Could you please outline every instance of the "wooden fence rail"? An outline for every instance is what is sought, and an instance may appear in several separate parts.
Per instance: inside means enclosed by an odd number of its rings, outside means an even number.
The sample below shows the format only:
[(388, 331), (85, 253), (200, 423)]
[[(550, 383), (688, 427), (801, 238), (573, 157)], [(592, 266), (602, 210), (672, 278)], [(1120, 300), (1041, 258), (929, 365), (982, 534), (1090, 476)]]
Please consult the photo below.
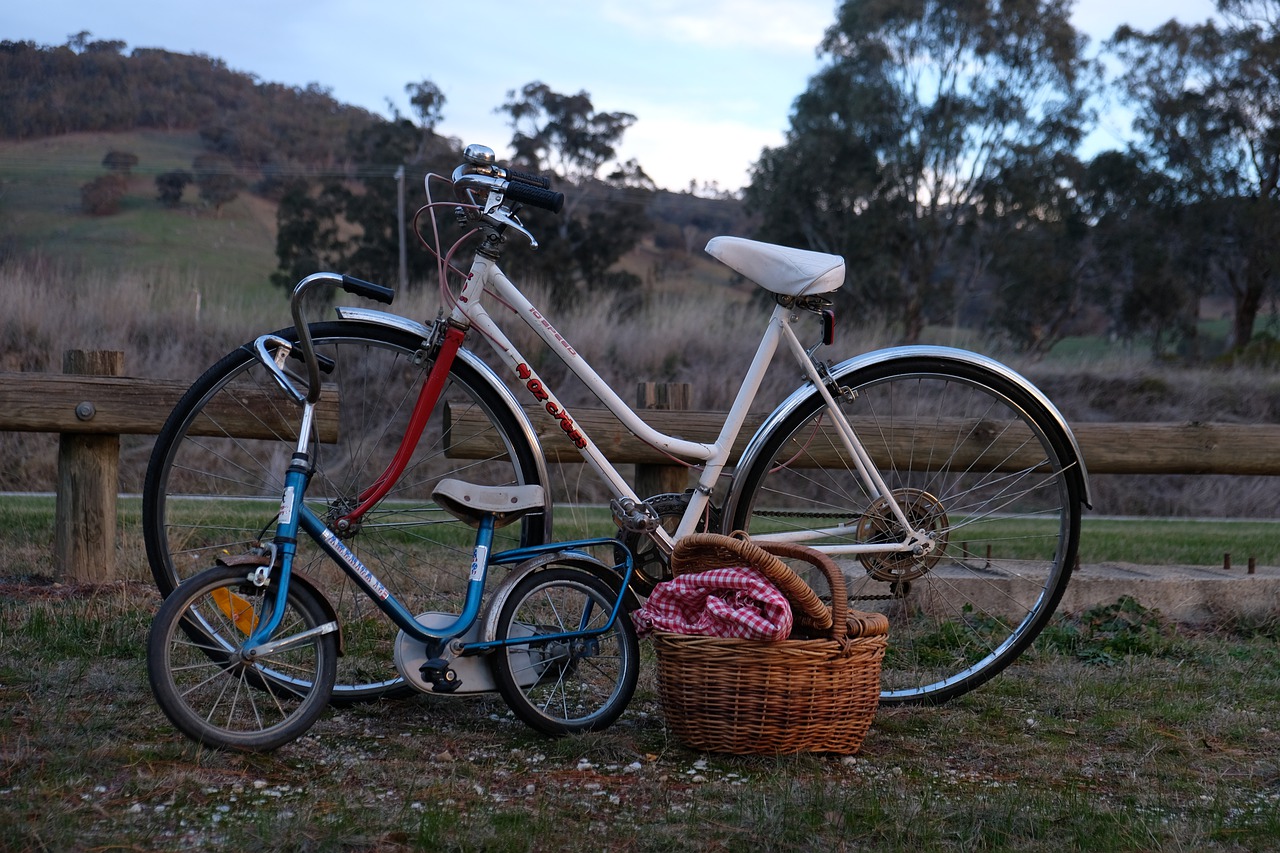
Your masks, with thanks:
[[(1090, 474), (1179, 474), (1280, 475), (1280, 424), (1182, 423), (1116, 423), (1074, 422), (1070, 423)], [(661, 464), (667, 457), (632, 436), (606, 409), (575, 408), (573, 414), (579, 424), (614, 461)], [(663, 430), (693, 441), (714, 441), (725, 413), (701, 411), (666, 411), (660, 416)], [(556, 424), (536, 405), (525, 407), (549, 461), (560, 462), (582, 461)], [(452, 447), (449, 454), (463, 458), (482, 458), (491, 454), (494, 448), (475, 439)], [(450, 412), (454, 435), (477, 435), (476, 414)], [(735, 459), (764, 418), (749, 418), (733, 450)], [(940, 425), (938, 430), (949, 436), (959, 434), (957, 424)], [(811, 457), (818, 463), (827, 463), (816, 450)]]
[[(78, 580), (102, 581), (114, 576), (115, 503), (120, 434), (157, 435), (189, 383), (106, 375), (72, 375), (78, 373), (121, 373), (122, 357), (117, 353), (76, 353), (67, 353), (63, 375), (0, 372), (0, 430), (60, 433), (58, 509), (55, 536), (55, 570)], [(1071, 424), (1091, 474), (1177, 474), (1280, 475), (1280, 424), (1180, 423), (1082, 423)], [(671, 460), (636, 439), (605, 409), (575, 408), (574, 417), (614, 462), (660, 467)], [(714, 440), (724, 413), (668, 409), (651, 417), (665, 431), (693, 440)], [(557, 427), (530, 405), (527, 411), (550, 462), (582, 461)], [(339, 400), (327, 391), (319, 405), (317, 422), (321, 441), (335, 440)], [(243, 420), (237, 428), (239, 438), (270, 438), (281, 424), (265, 424), (258, 417)], [(464, 458), (488, 455), (493, 447), (468, 443), (450, 446), (449, 454)], [(468, 414), (446, 411), (455, 434), (475, 434), (468, 426)], [(736, 457), (763, 418), (749, 419), (734, 453)], [(272, 406), (236, 406), (223, 415), (250, 410), (260, 413), (274, 411)], [(271, 393), (246, 390), (245, 395)]]

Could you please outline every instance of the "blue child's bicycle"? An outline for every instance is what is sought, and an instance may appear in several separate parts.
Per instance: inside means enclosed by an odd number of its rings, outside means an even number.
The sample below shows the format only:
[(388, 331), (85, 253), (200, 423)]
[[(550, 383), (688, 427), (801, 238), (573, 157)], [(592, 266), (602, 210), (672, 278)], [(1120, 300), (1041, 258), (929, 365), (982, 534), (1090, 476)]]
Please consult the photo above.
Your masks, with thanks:
[[(400, 630), (394, 649), (394, 662), (405, 683), (425, 692), (444, 694), (498, 692), (519, 718), (540, 732), (555, 735), (605, 728), (622, 713), (634, 692), (638, 670), (638, 641), (629, 615), (633, 554), (615, 538), (587, 539), (491, 552), (495, 530), (546, 508), (541, 485), (479, 486), (449, 477), (433, 487), (436, 506), (477, 530), (460, 614), (435, 612), (413, 615), (304, 501), (312, 473), (311, 423), (320, 394), (320, 382), (301, 392), (283, 368), (292, 347), (282, 339), (266, 336), (258, 342), (259, 356), (284, 390), (302, 404), (302, 423), (286, 478), (273, 542), (243, 555), (225, 555), (217, 564), (187, 579), (165, 600), (154, 619), (148, 640), (148, 670), (153, 693), (164, 712), (181, 731), (205, 745), (253, 751), (272, 750), (305, 734), (329, 703), (345, 639), (334, 605), (293, 565), (300, 534), (311, 538)], [(301, 358), (315, 366), (316, 356), (298, 306), (309, 286), (334, 279), (316, 276), (294, 293)], [(514, 568), (483, 602), (487, 572), (495, 564)], [(387, 289), (344, 277), (348, 291), (389, 299)]]

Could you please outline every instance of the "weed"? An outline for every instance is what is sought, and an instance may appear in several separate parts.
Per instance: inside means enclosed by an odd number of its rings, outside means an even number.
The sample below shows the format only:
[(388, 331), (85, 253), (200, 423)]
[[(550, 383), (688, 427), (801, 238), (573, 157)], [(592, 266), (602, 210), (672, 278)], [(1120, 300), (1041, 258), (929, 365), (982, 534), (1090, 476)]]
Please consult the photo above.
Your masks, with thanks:
[(1085, 611), (1077, 617), (1057, 620), (1042, 633), (1037, 643), (1060, 653), (1073, 655), (1086, 663), (1113, 664), (1132, 655), (1160, 656), (1172, 648), (1175, 633), (1172, 626), (1158, 611), (1146, 607), (1127, 594), (1114, 603), (1096, 606)]

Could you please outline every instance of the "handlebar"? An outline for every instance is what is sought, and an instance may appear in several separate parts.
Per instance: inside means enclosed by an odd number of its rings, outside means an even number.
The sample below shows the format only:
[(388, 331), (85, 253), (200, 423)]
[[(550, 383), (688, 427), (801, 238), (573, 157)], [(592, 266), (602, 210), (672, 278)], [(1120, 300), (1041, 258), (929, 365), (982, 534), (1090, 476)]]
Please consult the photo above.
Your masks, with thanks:
[(468, 145), (464, 152), (465, 163), (457, 167), (451, 177), (455, 187), (464, 190), (484, 191), (501, 197), (494, 206), (499, 206), (507, 199), (558, 213), (562, 210), (565, 198), (561, 192), (550, 190), (550, 179), (545, 176), (531, 174), (498, 166), (493, 150), (479, 145)]
[(263, 335), (255, 341), (254, 348), (259, 361), (267, 368), (278, 385), (297, 403), (317, 403), (321, 393), (320, 372), (333, 370), (333, 361), (319, 356), (314, 349), (309, 327), (303, 314), (303, 295), (316, 285), (336, 286), (353, 295), (371, 299), (386, 304), (391, 304), (396, 294), (393, 289), (350, 276), (327, 272), (319, 272), (306, 277), (295, 286), (290, 302), (290, 308), (298, 338), (298, 347), (307, 372), (307, 389), (304, 395), (285, 372), (284, 365), (293, 347), (287, 340), (274, 335)]
[(563, 193), (550, 190), (538, 185), (483, 171), (476, 171), (475, 168), (464, 164), (457, 167), (452, 176), (453, 185), (460, 189), (487, 192), (557, 213), (561, 211), (565, 200)]
[(549, 177), (545, 176), (522, 172), (508, 168), (505, 170), (507, 178), (521, 183), (534, 185), (549, 190), (551, 182)]
[(532, 184), (511, 180), (508, 184), (506, 195), (509, 198), (556, 213), (562, 210), (565, 198), (563, 193), (544, 188)]
[(341, 286), (348, 293), (370, 299), (385, 304), (390, 304), (394, 301), (395, 292), (392, 288), (355, 278), (348, 275), (341, 275)]

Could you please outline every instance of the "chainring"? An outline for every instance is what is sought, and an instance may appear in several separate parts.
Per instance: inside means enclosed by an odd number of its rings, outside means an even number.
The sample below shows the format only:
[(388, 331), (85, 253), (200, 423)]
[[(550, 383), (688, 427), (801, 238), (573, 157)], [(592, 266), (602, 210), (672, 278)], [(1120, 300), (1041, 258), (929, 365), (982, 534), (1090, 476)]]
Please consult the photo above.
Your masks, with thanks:
[[(630, 531), (619, 531), (618, 539), (633, 553), (637, 590), (646, 596), (657, 583), (668, 580), (672, 577), (669, 564), (669, 557), (658, 548), (652, 539), (642, 533)], [(689, 504), (690, 493), (664, 493), (646, 499), (645, 503), (658, 515), (662, 527), (673, 534)], [(709, 518), (700, 523), (697, 530), (719, 530), (720, 516), (717, 508), (710, 506), (708, 510)]]

